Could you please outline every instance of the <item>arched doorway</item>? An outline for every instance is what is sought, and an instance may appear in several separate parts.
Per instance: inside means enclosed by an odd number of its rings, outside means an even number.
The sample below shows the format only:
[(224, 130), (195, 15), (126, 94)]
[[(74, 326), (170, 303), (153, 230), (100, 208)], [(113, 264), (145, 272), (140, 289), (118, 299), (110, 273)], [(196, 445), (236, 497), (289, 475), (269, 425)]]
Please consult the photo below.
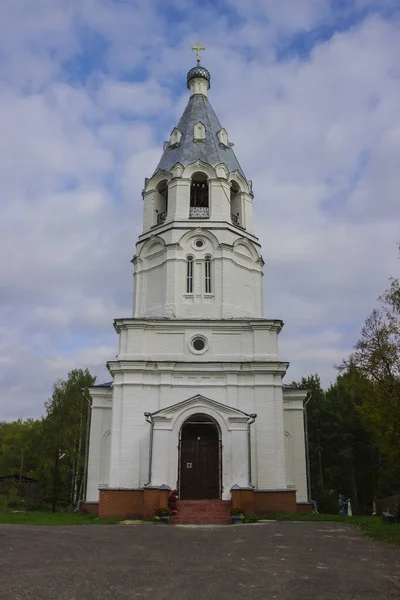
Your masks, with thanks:
[(221, 461), (220, 440), (220, 434), (218, 426), (214, 419), (204, 414), (195, 414), (188, 418), (182, 426), (180, 437), (180, 476), (179, 486), (181, 499), (220, 499), (220, 490), (221, 472), (220, 465)]

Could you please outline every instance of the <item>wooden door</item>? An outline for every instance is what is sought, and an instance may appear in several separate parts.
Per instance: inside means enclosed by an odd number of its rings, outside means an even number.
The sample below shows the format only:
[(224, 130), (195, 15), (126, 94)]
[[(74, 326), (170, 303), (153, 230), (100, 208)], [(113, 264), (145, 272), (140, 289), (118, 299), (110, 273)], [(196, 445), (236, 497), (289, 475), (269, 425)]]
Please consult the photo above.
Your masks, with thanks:
[(214, 424), (208, 423), (193, 425), (191, 424), (185, 425), (182, 431), (181, 446), (180, 469), (180, 499), (217, 499), (220, 495), (220, 448), (218, 432)]

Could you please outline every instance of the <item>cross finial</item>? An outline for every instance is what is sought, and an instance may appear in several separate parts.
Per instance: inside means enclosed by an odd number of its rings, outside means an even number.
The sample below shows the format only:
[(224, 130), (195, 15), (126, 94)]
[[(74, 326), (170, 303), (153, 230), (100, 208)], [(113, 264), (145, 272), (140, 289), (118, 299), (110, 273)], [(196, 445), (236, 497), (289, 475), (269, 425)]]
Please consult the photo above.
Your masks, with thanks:
[(197, 63), (200, 64), (201, 56), (200, 52), (203, 50), (206, 50), (206, 48), (202, 46), (201, 46), (200, 42), (197, 42), (196, 46), (192, 46), (191, 49), (192, 51), (196, 51), (197, 59)]

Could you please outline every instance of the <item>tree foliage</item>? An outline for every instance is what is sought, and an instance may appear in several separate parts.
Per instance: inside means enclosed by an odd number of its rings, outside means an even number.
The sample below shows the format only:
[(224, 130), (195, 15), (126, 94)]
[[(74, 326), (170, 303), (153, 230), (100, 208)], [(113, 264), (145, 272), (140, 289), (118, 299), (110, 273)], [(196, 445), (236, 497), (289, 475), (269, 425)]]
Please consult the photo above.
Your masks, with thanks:
[(83, 473), (86, 431), (88, 412), (88, 402), (81, 392), (95, 383), (95, 379), (88, 370), (77, 369), (70, 372), (66, 380), (58, 380), (54, 386), (52, 397), (45, 403), (46, 413), (44, 419), (34, 420), (30, 419), (11, 422), (0, 422), (0, 477), (14, 476), (14, 481), (18, 484), (21, 479), (26, 477), (38, 480), (40, 496), (44, 503), (51, 503), (56, 484), (56, 501), (63, 505), (76, 505), (81, 497), (83, 482)]
[(311, 391), (312, 397), (307, 406), (307, 418), (312, 498), (318, 502), (321, 509), (327, 511), (336, 510), (336, 498), (340, 492), (351, 497), (356, 512), (366, 512), (370, 510), (373, 499), (400, 492), (400, 286), (398, 280), (392, 278), (390, 286), (379, 299), (379, 307), (367, 318), (353, 352), (340, 366), (336, 380), (326, 391), (322, 389), (318, 375), (308, 376), (296, 384)]
[(398, 464), (400, 457), (400, 321), (399, 317), (400, 301), (400, 294), (399, 281), (392, 279), (390, 288), (380, 297), (380, 307), (372, 312), (361, 331), (361, 336), (355, 346), (355, 351), (342, 366), (342, 370), (349, 373), (357, 371), (360, 377), (365, 379), (362, 397), (358, 409), (363, 424), (387, 462), (393, 465)]
[(348, 374), (338, 376), (336, 381), (326, 391), (322, 389), (319, 376), (314, 374), (294, 384), (311, 391), (311, 396), (306, 408), (311, 491), (311, 498), (317, 502), (321, 512), (336, 512), (338, 493), (344, 493), (352, 498), (355, 512), (367, 512), (371, 508), (374, 491), (374, 475), (377, 458), (376, 452), (368, 434), (362, 426), (357, 410), (358, 400), (358, 381)]

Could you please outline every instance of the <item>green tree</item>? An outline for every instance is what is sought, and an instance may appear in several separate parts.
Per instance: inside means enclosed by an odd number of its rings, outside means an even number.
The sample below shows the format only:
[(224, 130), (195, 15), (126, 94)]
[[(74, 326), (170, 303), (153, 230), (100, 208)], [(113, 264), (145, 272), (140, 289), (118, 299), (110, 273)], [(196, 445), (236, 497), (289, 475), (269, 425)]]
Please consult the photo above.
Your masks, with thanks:
[(311, 491), (312, 499), (316, 501), (321, 512), (336, 512), (338, 494), (342, 493), (351, 497), (355, 512), (366, 512), (370, 511), (374, 494), (378, 456), (369, 435), (362, 425), (357, 408), (364, 390), (365, 380), (355, 373), (338, 375), (336, 382), (325, 391), (317, 374), (306, 377), (294, 385), (308, 389), (311, 393), (311, 398), (307, 404), (306, 411)]
[(32, 419), (22, 420), (21, 419), (13, 422), (0, 422), (0, 476), (17, 475), (20, 477), (26, 476), (34, 478), (37, 465), (40, 458), (40, 454), (41, 420), (34, 420)]
[(351, 371), (338, 376), (335, 383), (330, 386), (326, 392), (326, 405), (328, 422), (325, 428), (325, 453), (327, 462), (326, 475), (330, 486), (337, 493), (343, 493), (351, 498), (354, 510), (358, 513), (370, 512), (372, 505), (372, 500), (375, 495), (379, 456), (370, 435), (364, 427), (361, 420), (358, 409), (366, 389), (368, 389), (368, 382), (356, 371)]
[(52, 397), (45, 405), (47, 414), (44, 421), (44, 433), (47, 452), (45, 470), (47, 477), (52, 473), (53, 486), (56, 474), (58, 483), (57, 489), (59, 501), (69, 505), (76, 505), (80, 498), (83, 486), (83, 476), (86, 426), (88, 413), (88, 402), (81, 391), (95, 384), (95, 379), (88, 370), (76, 369), (69, 373), (67, 380), (59, 380), (54, 386)]
[(361, 337), (355, 346), (355, 351), (348, 360), (343, 363), (342, 370), (349, 372), (357, 370), (368, 383), (364, 388), (364, 392), (358, 410), (362, 421), (365, 427), (370, 433), (377, 447), (389, 464), (395, 465), (399, 463), (400, 457), (400, 324), (399, 313), (400, 301), (399, 280), (392, 280), (391, 287), (380, 297), (380, 308), (373, 311), (366, 321), (361, 333)]

